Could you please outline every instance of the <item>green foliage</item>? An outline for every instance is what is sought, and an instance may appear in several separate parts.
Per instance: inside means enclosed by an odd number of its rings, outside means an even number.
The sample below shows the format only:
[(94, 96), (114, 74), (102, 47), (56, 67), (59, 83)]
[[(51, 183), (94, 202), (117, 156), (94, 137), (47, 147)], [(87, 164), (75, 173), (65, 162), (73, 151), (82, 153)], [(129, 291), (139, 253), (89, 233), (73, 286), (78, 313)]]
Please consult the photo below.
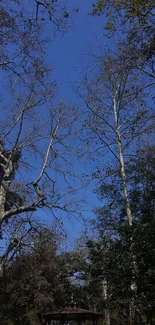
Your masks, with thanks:
[(140, 19), (141, 18), (142, 20), (142, 17), (147, 15), (153, 10), (154, 6), (154, 1), (152, 0), (147, 1), (143, 0), (129, 0), (131, 1), (125, 0), (109, 0), (111, 1), (105, 0), (98, 0), (97, 2), (93, 4), (93, 14), (102, 14), (107, 8), (107, 10), (106, 14), (109, 15), (109, 11), (113, 9), (116, 10), (117, 13), (121, 14), (122, 9), (123, 10), (126, 16), (130, 18), (135, 18), (136, 16)]
[[(147, 148), (138, 150), (136, 155), (130, 159), (126, 166), (127, 178), (129, 186), (129, 191), (130, 201), (134, 218), (133, 230), (129, 229), (123, 200), (118, 200), (121, 185), (118, 181), (118, 173), (114, 174), (112, 180), (112, 186), (106, 186), (106, 182), (101, 181), (101, 185), (99, 191), (103, 200), (104, 196), (107, 198), (107, 206), (97, 211), (97, 216), (94, 224), (98, 234), (98, 241), (90, 241), (87, 243), (89, 251), (88, 257), (92, 283), (95, 283), (95, 289), (94, 296), (96, 295), (96, 300), (97, 307), (101, 310), (103, 303), (101, 305), (101, 298), (97, 300), (97, 296), (95, 292), (101, 292), (101, 281), (106, 278), (108, 285), (108, 307), (109, 305), (112, 320), (117, 324), (123, 323), (123, 314), (129, 316), (129, 300), (131, 296), (130, 285), (132, 277), (130, 246), (131, 234), (133, 237), (133, 245), (137, 268), (136, 273), (137, 293), (136, 302), (139, 310), (137, 316), (144, 320), (153, 319), (155, 307), (154, 297), (155, 293), (155, 262), (154, 258), (155, 250), (155, 208), (154, 204), (155, 190), (155, 147), (153, 146)], [(115, 206), (117, 210), (117, 214), (115, 214)]]
[[(133, 44), (135, 58), (138, 54), (138, 58), (144, 56), (147, 60), (151, 58), (155, 53), (155, 46), (149, 55), (150, 47), (152, 47), (152, 42), (154, 39), (154, 33), (155, 5), (153, 0), (147, 0), (149, 1), (141, 0), (97, 0), (93, 5), (92, 15), (103, 15), (105, 19), (104, 20), (104, 25), (109, 35), (112, 35), (115, 31), (119, 37), (124, 39), (126, 43), (126, 45), (130, 43), (130, 45)], [(137, 53), (135, 52), (141, 48), (141, 53)], [(122, 45), (122, 39), (121, 42)]]
[(46, 235), (41, 236), (39, 234), (35, 241), (33, 249), (18, 256), (16, 258), (12, 263), (6, 266), (4, 274), (0, 279), (1, 286), (0, 287), (0, 298), (1, 302), (0, 319), (0, 323), (8, 322), (12, 322), (12, 325), (19, 324), (30, 325), (36, 325), (40, 324), (39, 317), (43, 312), (47, 312), (56, 308), (63, 306), (66, 302), (65, 300), (67, 291), (70, 287), (70, 283), (68, 279), (62, 277), (63, 270), (62, 265), (60, 262), (60, 258), (56, 252), (57, 248), (54, 237), (47, 239)]

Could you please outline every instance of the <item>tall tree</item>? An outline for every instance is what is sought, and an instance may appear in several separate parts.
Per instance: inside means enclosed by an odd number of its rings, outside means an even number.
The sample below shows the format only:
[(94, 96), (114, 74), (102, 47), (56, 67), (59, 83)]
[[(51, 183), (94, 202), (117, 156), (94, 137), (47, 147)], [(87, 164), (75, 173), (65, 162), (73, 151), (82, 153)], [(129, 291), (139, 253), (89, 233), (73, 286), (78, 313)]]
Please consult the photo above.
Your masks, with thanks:
[[(96, 75), (90, 76), (86, 76), (82, 84), (83, 86), (83, 92), (78, 91), (80, 95), (84, 100), (89, 113), (89, 118), (88, 122), (91, 130), (94, 134), (96, 143), (98, 146), (98, 151), (102, 156), (105, 151), (109, 152), (109, 158), (113, 156), (119, 167), (121, 183), (122, 185), (121, 190), (123, 197), (128, 224), (131, 230), (130, 245), (130, 253), (132, 256), (132, 271), (131, 290), (133, 294), (130, 302), (131, 308), (130, 320), (132, 325), (134, 321), (135, 305), (137, 291), (136, 276), (137, 268), (134, 253), (134, 245), (132, 229), (133, 229), (133, 214), (129, 196), (129, 189), (126, 174), (126, 158), (134, 149), (136, 143), (135, 140), (140, 137), (144, 138), (144, 135), (152, 132), (154, 123), (153, 124), (154, 114), (153, 109), (147, 101), (147, 89), (148, 87), (150, 92), (151, 85), (150, 80), (146, 80), (145, 76), (140, 82), (137, 78), (136, 73), (131, 63), (122, 56), (115, 56), (114, 57), (110, 56), (97, 58), (98, 67), (96, 69)], [(112, 178), (113, 172), (115, 175), (115, 168), (109, 168), (109, 174)], [(104, 169), (103, 162), (102, 159), (101, 168)]]
[(69, 14), (59, 1), (28, 1), (4, 0), (1, 4), (0, 14), (1, 26), (0, 41), (1, 45), (0, 58), (1, 77), (0, 89), (1, 103), (0, 142), (0, 230), (1, 240), (5, 237), (8, 227), (12, 227), (13, 231), (12, 236), (8, 236), (6, 242), (7, 247), (4, 247), (4, 239), (1, 246), (0, 260), (1, 272), (6, 269), (5, 264), (17, 254), (26, 243), (30, 232), (35, 232), (34, 217), (40, 209), (49, 210), (52, 220), (54, 220), (62, 227), (62, 222), (65, 215), (80, 215), (79, 203), (75, 195), (78, 189), (82, 187), (79, 175), (74, 172), (75, 154), (75, 147), (79, 126), (77, 127), (78, 111), (75, 106), (69, 106), (64, 99), (59, 100), (57, 96), (58, 87), (52, 73), (53, 69), (52, 64), (48, 60), (46, 51), (48, 43), (52, 40), (46, 35), (47, 28), (51, 28), (51, 35), (55, 36), (56, 32), (65, 31), (68, 27), (68, 18)]

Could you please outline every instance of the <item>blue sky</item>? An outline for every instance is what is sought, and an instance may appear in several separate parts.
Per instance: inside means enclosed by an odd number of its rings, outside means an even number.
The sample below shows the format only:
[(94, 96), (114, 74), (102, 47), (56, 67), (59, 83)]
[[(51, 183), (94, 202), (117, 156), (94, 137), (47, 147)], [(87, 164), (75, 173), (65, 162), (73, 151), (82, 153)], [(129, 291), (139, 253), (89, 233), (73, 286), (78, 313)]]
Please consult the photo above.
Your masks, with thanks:
[[(47, 54), (48, 61), (54, 65), (54, 76), (59, 86), (58, 96), (66, 98), (69, 104), (71, 103), (75, 103), (81, 107), (84, 105), (78, 98), (73, 86), (74, 83), (81, 80), (88, 67), (90, 64), (90, 58), (88, 52), (91, 47), (96, 51), (97, 47), (101, 45), (104, 47), (107, 41), (104, 36), (103, 21), (103, 17), (93, 17), (88, 14), (91, 10), (93, 1), (89, 0), (85, 1), (81, 0), (70, 0), (65, 1), (66, 6), (66, 10), (70, 11), (74, 8), (78, 8), (78, 14), (72, 14), (69, 19), (70, 27), (69, 31), (65, 34), (59, 33), (56, 36), (55, 40), (48, 45)], [(89, 186), (81, 191), (79, 195), (86, 199), (86, 204), (84, 207), (83, 218), (91, 218), (94, 216), (92, 211), (99, 203), (96, 196), (92, 191), (93, 187)], [(68, 244), (81, 234), (85, 226), (81, 219), (74, 219), (65, 220), (64, 224), (68, 232)], [(88, 160), (84, 165), (82, 162), (80, 166), (81, 172), (86, 173), (90, 171), (90, 163)], [(51, 36), (52, 31), (52, 27), (49, 22), (46, 31), (47, 35)], [(50, 219), (50, 214), (43, 213), (44, 218)]]
[[(88, 51), (90, 46), (95, 48), (100, 44), (104, 45), (106, 41), (103, 35), (103, 17), (93, 17), (88, 14), (91, 10), (93, 1), (91, 0), (84, 1), (82, 0), (66, 0), (66, 7), (69, 11), (73, 8), (78, 8), (79, 10), (77, 14), (71, 14), (71, 17), (69, 18), (70, 30), (66, 33), (64, 35), (60, 33), (56, 35), (55, 41), (48, 46), (48, 57), (54, 64), (55, 69), (54, 74), (57, 80), (60, 85), (60, 93), (64, 96), (71, 100), (75, 99), (76, 95), (72, 88), (72, 84), (76, 81), (81, 79), (89, 63)], [(49, 36), (51, 35), (51, 30), (48, 23), (48, 26), (46, 30)]]

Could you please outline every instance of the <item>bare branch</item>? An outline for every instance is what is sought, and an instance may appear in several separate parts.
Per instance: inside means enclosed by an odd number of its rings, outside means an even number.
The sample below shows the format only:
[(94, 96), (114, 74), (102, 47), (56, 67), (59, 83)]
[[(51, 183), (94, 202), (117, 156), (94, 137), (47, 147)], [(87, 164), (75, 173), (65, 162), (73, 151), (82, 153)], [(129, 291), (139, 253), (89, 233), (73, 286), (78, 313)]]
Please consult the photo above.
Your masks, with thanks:
[(52, 134), (51, 139), (49, 143), (45, 157), (45, 158), (42, 168), (40, 172), (40, 174), (37, 179), (33, 182), (33, 185), (36, 186), (38, 184), (42, 177), (47, 165), (50, 152), (51, 146), (52, 148), (53, 140), (54, 140), (56, 135), (59, 128), (60, 118), (60, 114), (58, 120), (58, 121), (54, 130)]
[[(37, 207), (37, 204), (36, 203), (32, 203), (31, 205), (26, 206), (22, 206), (16, 209), (13, 209), (6, 212), (1, 217), (0, 223), (1, 223), (7, 219), (15, 215), (26, 212), (35, 211), (36, 211)], [(39, 203), (38, 201), (37, 203)]]

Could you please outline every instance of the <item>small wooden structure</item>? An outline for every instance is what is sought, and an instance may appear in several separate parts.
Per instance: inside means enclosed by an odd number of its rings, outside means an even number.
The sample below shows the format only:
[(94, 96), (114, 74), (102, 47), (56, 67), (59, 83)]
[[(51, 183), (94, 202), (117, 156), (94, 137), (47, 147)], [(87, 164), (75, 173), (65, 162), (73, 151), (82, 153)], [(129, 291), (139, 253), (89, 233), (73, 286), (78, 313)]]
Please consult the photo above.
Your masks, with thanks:
[(42, 315), (42, 324), (45, 325), (52, 325), (52, 323), (55, 324), (53, 323), (57, 321), (62, 325), (68, 324), (70, 325), (73, 323), (71, 322), (76, 322), (76, 324), (80, 325), (86, 321), (88, 321), (93, 325), (97, 325), (97, 323), (98, 319), (102, 317), (102, 314), (89, 310), (73, 307), (75, 308), (67, 308), (59, 310)]

